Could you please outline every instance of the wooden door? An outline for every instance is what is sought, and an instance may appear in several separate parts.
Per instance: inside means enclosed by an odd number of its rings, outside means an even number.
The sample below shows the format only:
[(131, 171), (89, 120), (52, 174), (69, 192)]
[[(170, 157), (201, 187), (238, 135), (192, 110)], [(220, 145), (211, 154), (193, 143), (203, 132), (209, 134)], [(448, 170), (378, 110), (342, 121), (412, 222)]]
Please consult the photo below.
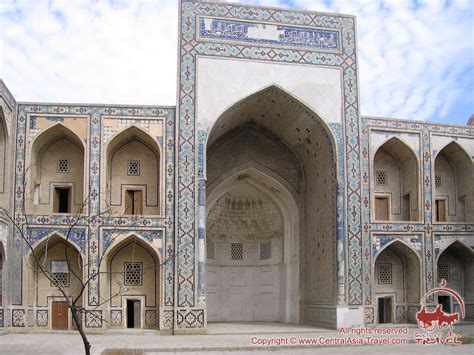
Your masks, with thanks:
[(52, 329), (55, 330), (67, 330), (68, 328), (68, 311), (67, 302), (52, 302)]
[(376, 197), (375, 200), (375, 219), (378, 220), (389, 220), (389, 206), (388, 208), (389, 199), (386, 197)]
[(442, 222), (446, 221), (446, 207), (445, 200), (436, 200), (436, 219), (438, 222)]
[(133, 214), (133, 204), (134, 194), (132, 190), (126, 190), (125, 193), (125, 210), (124, 214), (129, 215)]
[(133, 206), (134, 204), (134, 210), (133, 214), (136, 215), (142, 215), (143, 213), (143, 191), (139, 190), (135, 190), (137, 191), (134, 191), (134, 201)]
[(140, 318), (141, 312), (141, 303), (139, 300), (135, 300), (133, 305), (134, 309), (134, 328), (141, 328), (141, 316)]

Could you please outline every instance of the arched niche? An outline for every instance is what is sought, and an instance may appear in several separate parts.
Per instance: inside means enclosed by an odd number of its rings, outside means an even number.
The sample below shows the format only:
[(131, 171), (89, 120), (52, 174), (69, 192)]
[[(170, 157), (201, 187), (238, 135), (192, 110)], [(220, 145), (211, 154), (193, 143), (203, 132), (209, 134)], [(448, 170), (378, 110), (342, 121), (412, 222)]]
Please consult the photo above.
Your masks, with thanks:
[(34, 140), (31, 147), (30, 165), (31, 178), (26, 198), (30, 210), (36, 213), (76, 213), (83, 210), (88, 199), (84, 196), (84, 167), (85, 151), (83, 142), (76, 134), (62, 124), (56, 124), (39, 134)]
[[(76, 306), (82, 307), (84, 298), (83, 289), (84, 281), (84, 273), (83, 255), (78, 246), (63, 235), (59, 233), (54, 233), (33, 245), (33, 251), (29, 250), (24, 259), (25, 260), (24, 275), (25, 285), (33, 285), (33, 287), (27, 287), (25, 293), (28, 297), (29, 304), (34, 304), (36, 308), (49, 313), (48, 323), (42, 323), (41, 326), (47, 326), (53, 329), (62, 330), (71, 329), (75, 327), (72, 320), (72, 315), (65, 304), (68, 300), (64, 298), (63, 293), (58, 289), (58, 285), (64, 290), (70, 301), (77, 299)], [(52, 276), (53, 281), (49, 280), (43, 271)]]
[(160, 167), (161, 157), (159, 143), (146, 132), (134, 125), (117, 134), (109, 143), (106, 150), (107, 174), (107, 204), (119, 214), (132, 215), (160, 215), (160, 193), (162, 184), (160, 174)]
[(418, 160), (415, 154), (406, 144), (395, 136), (384, 143), (375, 153), (373, 159), (373, 175), (372, 202), (374, 207), (372, 210), (372, 219), (379, 221), (417, 221), (420, 219), (419, 196), (419, 165)]
[[(459, 241), (454, 241), (439, 254), (437, 261), (437, 280), (439, 284), (443, 278), (446, 282), (446, 286), (456, 291), (463, 298), (465, 303), (469, 305), (474, 303), (474, 251)], [(442, 293), (437, 293), (435, 301), (442, 305), (444, 311), (451, 313), (459, 310), (459, 305), (456, 300), (450, 295)], [(474, 313), (471, 306), (467, 307), (466, 317), (471, 319), (474, 318)]]
[(107, 267), (107, 284), (108, 304), (110, 309), (121, 312), (120, 322), (115, 319), (110, 325), (117, 328), (159, 328), (159, 318), (161, 286), (160, 257), (158, 252), (151, 243), (131, 233), (121, 240), (116, 242), (107, 253), (106, 261)]
[[(239, 176), (246, 181), (243, 185), (237, 180), (221, 191), (223, 201), (229, 200), (242, 201), (244, 208), (248, 200), (251, 210), (253, 201), (269, 206), (273, 204), (282, 216), (281, 220), (275, 219), (280, 234), (292, 242), (292, 248), (284, 248), (282, 269), (286, 276), (280, 279), (279, 295), (284, 300), (277, 305), (283, 309), (274, 318), (284, 322), (317, 323), (313, 312), (320, 306), (335, 305), (337, 283), (335, 266), (336, 250), (336, 146), (330, 130), (316, 112), (280, 87), (270, 86), (234, 104), (217, 119), (208, 137), (206, 166), (208, 198), (207, 211), (212, 211), (216, 203), (212, 192), (229, 176)], [(233, 281), (247, 284), (246, 294), (256, 295), (264, 287), (249, 280), (260, 272), (255, 270)], [(237, 220), (233, 224), (240, 232), (236, 232), (222, 252), (231, 253), (232, 243), (239, 243), (234, 237), (247, 233), (249, 228)], [(279, 189), (267, 182), (277, 180), (280, 186), (284, 186), (287, 195), (292, 197), (295, 204), (279, 201)], [(243, 259), (225, 267), (238, 268), (251, 268), (261, 260), (250, 259)], [(214, 239), (211, 225), (217, 222), (228, 223), (217, 213), (217, 221), (207, 214), (207, 233)], [(250, 173), (235, 174), (248, 166), (258, 167), (258, 174)], [(253, 243), (253, 255), (259, 255), (255, 249), (265, 238), (257, 237)], [(227, 284), (219, 297), (228, 302), (224, 295), (234, 286)], [(240, 315), (242, 320), (258, 320), (248, 312)], [(267, 186), (271, 193), (266, 193), (254, 186)], [(292, 213), (298, 217), (292, 222), (284, 218)], [(208, 309), (213, 308), (212, 297), (206, 301)], [(216, 283), (234, 280), (221, 277)], [(255, 223), (263, 222), (266, 217), (261, 220), (255, 215)], [(207, 282), (208, 296), (210, 287)]]
[(434, 193), (433, 218), (435, 222), (468, 222), (474, 220), (474, 212), (472, 212), (472, 192), (473, 186), (472, 165), (472, 161), (468, 154), (458, 143), (453, 141), (447, 145), (436, 155), (434, 167), (434, 181), (433, 185)]
[(394, 323), (415, 322), (413, 310), (418, 308), (420, 300), (421, 264), (420, 258), (414, 250), (403, 242), (397, 240), (384, 247), (375, 258), (374, 269), (374, 279), (373, 284), (377, 310), (377, 323)]

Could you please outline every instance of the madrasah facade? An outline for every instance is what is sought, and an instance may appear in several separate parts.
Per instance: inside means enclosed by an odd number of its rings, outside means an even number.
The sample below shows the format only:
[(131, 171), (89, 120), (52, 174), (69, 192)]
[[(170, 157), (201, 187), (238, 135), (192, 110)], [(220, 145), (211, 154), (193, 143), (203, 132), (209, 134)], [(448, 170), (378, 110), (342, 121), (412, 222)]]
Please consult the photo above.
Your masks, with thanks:
[[(0, 84), (0, 206), (8, 211), (0, 216), (0, 328), (73, 329), (71, 317), (57, 288), (38, 271), (33, 254), (48, 268), (58, 268), (54, 275), (72, 297), (78, 297), (85, 312), (82, 321), (87, 330), (149, 328), (178, 333), (205, 333), (208, 322), (259, 321), (310, 324), (333, 328), (340, 326), (414, 322), (421, 304), (433, 307), (440, 302), (449, 313), (459, 310), (459, 304), (447, 295), (424, 296), (443, 279), (466, 301), (466, 318), (474, 318), (474, 121), (460, 125), (364, 116), (360, 115), (356, 21), (355, 16), (191, 0), (180, 1), (177, 107), (17, 102), (2, 80)], [(27, 229), (31, 250), (7, 214)], [(81, 295), (77, 275), (86, 279), (96, 272)], [(108, 218), (90, 218), (110, 210)], [(65, 252), (72, 261), (64, 269)], [(72, 226), (71, 221), (80, 214), (81, 218)]]

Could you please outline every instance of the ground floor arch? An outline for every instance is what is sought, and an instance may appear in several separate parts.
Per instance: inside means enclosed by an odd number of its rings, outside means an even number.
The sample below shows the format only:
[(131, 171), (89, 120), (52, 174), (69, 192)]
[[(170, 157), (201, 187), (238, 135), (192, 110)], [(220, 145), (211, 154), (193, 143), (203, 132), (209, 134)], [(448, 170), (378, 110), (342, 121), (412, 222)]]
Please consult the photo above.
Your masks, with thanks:
[(159, 328), (160, 292), (160, 284), (160, 258), (158, 252), (152, 244), (135, 235), (130, 235), (115, 244), (107, 254), (107, 283), (108, 305), (110, 313), (112, 327), (131, 329)]
[[(437, 280), (439, 284), (444, 280), (447, 286), (455, 291), (463, 298), (464, 302), (468, 305), (466, 315), (469, 320), (474, 318), (472, 310), (474, 302), (474, 252), (462, 243), (458, 241), (454, 241), (439, 254), (437, 261)], [(459, 305), (455, 298), (446, 293), (439, 293), (435, 295), (435, 302), (442, 305), (442, 310), (449, 313), (460, 312)]]
[[(54, 330), (63, 330), (76, 329), (69, 306), (73, 301), (77, 307), (83, 307), (84, 263), (84, 258), (79, 246), (60, 233), (53, 233), (34, 245), (32, 250), (28, 252), (24, 260), (26, 278), (35, 286), (25, 289), (31, 303), (35, 305), (36, 311), (35, 320), (38, 326), (42, 326)], [(66, 297), (60, 289), (64, 290)]]
[(395, 241), (387, 246), (376, 256), (374, 266), (374, 285), (376, 313), (376, 323), (380, 324), (385, 323), (396, 323), (415, 322), (415, 314), (418, 309), (420, 301), (420, 269), (421, 271), (420, 259), (416, 252), (403, 242), (399, 241)]

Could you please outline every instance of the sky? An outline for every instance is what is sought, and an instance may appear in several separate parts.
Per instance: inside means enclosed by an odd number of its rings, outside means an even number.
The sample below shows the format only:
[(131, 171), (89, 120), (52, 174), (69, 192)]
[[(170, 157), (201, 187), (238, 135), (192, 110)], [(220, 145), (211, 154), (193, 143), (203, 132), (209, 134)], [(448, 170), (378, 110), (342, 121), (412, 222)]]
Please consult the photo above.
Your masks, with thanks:
[[(0, 76), (18, 101), (81, 103), (172, 105), (176, 104), (178, 0), (83, 0), (0, 0)], [(436, 121), (465, 124), (474, 111), (474, 0), (240, 0), (241, 3), (351, 14), (357, 16), (361, 115)]]

